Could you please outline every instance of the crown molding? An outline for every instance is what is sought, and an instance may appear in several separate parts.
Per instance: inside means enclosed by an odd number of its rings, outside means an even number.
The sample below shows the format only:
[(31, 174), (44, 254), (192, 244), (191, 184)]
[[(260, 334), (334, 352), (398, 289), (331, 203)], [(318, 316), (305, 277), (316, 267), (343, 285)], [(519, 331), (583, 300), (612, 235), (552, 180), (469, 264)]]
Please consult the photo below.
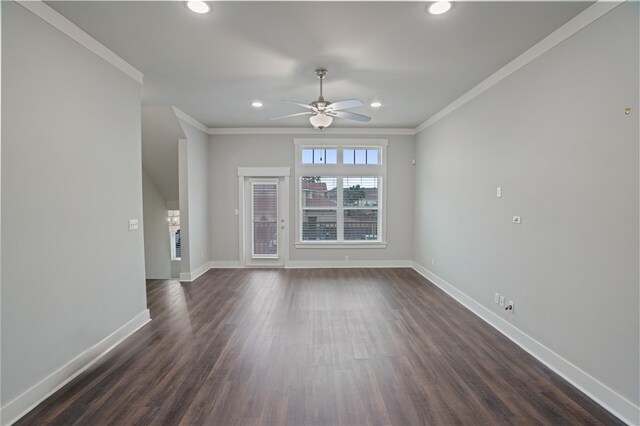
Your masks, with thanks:
[(432, 116), (415, 128), (415, 134), (419, 133), (506, 78), (532, 61), (542, 55), (626, 1), (599, 0), (526, 51), (512, 61), (464, 94), (440, 111)]
[(407, 128), (328, 128), (321, 130), (317, 130), (309, 127), (287, 128), (282, 127), (278, 128), (270, 128), (272, 127), (260, 128), (209, 128), (209, 134), (216, 135), (258, 134), (285, 134), (308, 135), (325, 135), (329, 134), (334, 135), (415, 135), (415, 129)]
[(207, 126), (185, 113), (176, 107), (172, 106), (174, 112), (177, 118), (210, 135), (210, 130)]
[(329, 134), (334, 135), (415, 135), (415, 129), (409, 128), (327, 128), (323, 130), (317, 130), (310, 127), (250, 127), (228, 128), (209, 128), (204, 124), (174, 106), (172, 107), (177, 118), (189, 124), (210, 135), (267, 135), (271, 134), (275, 135), (282, 134), (305, 135), (325, 135)]
[(416, 134), (415, 129), (397, 128), (378, 128), (356, 127), (332, 127), (322, 130), (317, 130), (310, 127), (208, 127), (185, 112), (173, 106), (172, 107), (177, 118), (210, 135), (321, 135), (372, 135), (401, 136), (405, 135), (412, 136)]
[(116, 54), (62, 15), (40, 0), (31, 0), (27, 1), (17, 1), (17, 3), (47, 23), (109, 63), (141, 84), (143, 83), (143, 73), (142, 73)]

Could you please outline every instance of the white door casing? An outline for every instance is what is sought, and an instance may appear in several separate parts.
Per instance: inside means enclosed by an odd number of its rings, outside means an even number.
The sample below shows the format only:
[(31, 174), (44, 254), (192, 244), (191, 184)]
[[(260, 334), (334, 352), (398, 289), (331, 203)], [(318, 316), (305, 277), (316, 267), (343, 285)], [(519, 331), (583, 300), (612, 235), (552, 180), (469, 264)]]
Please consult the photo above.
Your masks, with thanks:
[[(285, 267), (289, 261), (289, 172), (289, 167), (238, 167), (239, 201), (238, 217), (239, 223), (239, 253), (240, 265), (246, 267)], [(277, 204), (277, 218), (272, 213), (273, 203)], [(264, 204), (265, 200), (269, 200), (266, 211)], [(271, 198), (276, 192), (277, 199)], [(256, 199), (258, 204), (254, 205)]]

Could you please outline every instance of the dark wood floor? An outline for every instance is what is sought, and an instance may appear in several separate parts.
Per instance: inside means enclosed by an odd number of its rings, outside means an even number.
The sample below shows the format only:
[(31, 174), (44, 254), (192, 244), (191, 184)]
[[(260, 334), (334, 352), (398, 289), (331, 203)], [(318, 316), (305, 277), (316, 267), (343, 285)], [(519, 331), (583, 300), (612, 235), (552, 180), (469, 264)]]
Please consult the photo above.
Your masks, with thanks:
[(212, 270), (194, 282), (182, 285), (175, 281), (150, 281), (146, 284), (153, 321), (133, 335), (94, 366), (37, 407), (17, 424), (45, 424), (116, 425), (139, 424), (166, 425), (189, 424), (226, 425), (352, 425), (555, 424), (619, 424), (616, 419), (411, 269), (328, 269), (320, 270)]

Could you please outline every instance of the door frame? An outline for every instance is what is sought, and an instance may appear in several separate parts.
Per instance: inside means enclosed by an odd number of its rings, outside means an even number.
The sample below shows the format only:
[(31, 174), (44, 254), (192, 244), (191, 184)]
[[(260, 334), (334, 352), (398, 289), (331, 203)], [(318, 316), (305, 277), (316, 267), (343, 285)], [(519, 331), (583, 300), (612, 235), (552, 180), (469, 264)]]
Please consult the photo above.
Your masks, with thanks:
[[(251, 267), (254, 265), (247, 265), (246, 253), (247, 253), (246, 238), (248, 230), (245, 218), (245, 213), (248, 207), (245, 202), (246, 197), (245, 188), (245, 180), (252, 178), (266, 178), (283, 179), (282, 186), (282, 201), (282, 208), (284, 223), (284, 229), (282, 233), (282, 239), (279, 249), (282, 257), (283, 265), (275, 265), (272, 267), (288, 267), (289, 263), (289, 252), (290, 240), (289, 236), (290, 188), (290, 167), (238, 167), (238, 218), (239, 240), (239, 262), (241, 267)], [(265, 265), (259, 267), (270, 267)]]

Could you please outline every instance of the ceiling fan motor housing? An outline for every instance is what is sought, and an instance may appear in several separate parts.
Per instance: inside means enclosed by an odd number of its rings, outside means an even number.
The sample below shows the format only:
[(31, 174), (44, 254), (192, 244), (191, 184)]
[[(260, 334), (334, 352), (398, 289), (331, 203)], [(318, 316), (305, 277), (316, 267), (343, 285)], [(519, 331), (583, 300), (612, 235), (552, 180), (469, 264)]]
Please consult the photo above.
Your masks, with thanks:
[(322, 97), (317, 101), (315, 101), (310, 104), (318, 110), (318, 111), (322, 111), (326, 109), (330, 104), (331, 106), (331, 102), (325, 101)]

